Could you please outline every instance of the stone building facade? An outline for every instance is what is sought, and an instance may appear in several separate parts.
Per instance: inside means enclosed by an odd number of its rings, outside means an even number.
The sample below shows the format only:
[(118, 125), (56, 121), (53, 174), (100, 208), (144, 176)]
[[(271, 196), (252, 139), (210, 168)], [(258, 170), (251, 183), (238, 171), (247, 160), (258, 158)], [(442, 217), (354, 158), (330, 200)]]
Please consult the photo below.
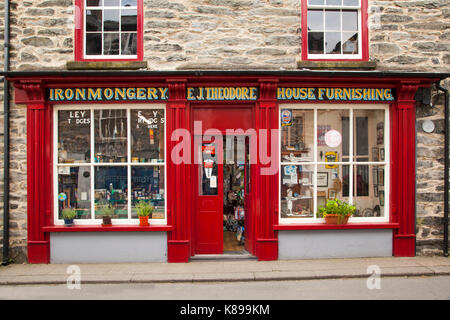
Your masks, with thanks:
[[(359, 70), (360, 65), (348, 63), (324, 63), (306, 64), (301, 58), (302, 39), (301, 28), (301, 0), (202, 0), (198, 1), (180, 0), (144, 0), (144, 65), (139, 65), (141, 69), (158, 71), (187, 70), (300, 70), (304, 68), (339, 70)], [(369, 48), (370, 61), (375, 63), (375, 71), (450, 72), (450, 3), (446, 0), (389, 1), (369, 0), (368, 12)], [(74, 61), (74, 46), (75, 8), (73, 0), (11, 0), (11, 48), (10, 71), (32, 71), (118, 68), (113, 64), (104, 63), (78, 64)], [(432, 89), (432, 105), (417, 104), (417, 173), (416, 220), (417, 254), (442, 254), (444, 199), (444, 100), (442, 93)], [(10, 238), (11, 258), (16, 262), (26, 262), (27, 216), (26, 106), (16, 104), (11, 98), (10, 131), (11, 138), (10, 197)], [(425, 133), (421, 128), (421, 122), (431, 119), (436, 125), (433, 133)], [(0, 2), (0, 35), (4, 26), (4, 4)], [(0, 64), (3, 65), (3, 35), (0, 39)], [(2, 137), (0, 144), (3, 151), (3, 116), (0, 126)], [(1, 163), (2, 172), (0, 186), (3, 191), (3, 157)], [(441, 83), (445, 88), (450, 88), (450, 80)], [(0, 101), (4, 90), (0, 87)]]

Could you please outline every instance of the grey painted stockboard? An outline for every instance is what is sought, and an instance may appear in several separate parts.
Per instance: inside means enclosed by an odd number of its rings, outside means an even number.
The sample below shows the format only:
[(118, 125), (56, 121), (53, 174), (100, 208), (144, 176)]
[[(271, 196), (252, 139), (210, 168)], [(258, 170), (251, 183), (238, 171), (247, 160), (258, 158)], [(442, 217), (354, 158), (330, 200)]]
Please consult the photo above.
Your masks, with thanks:
[(392, 229), (360, 230), (347, 230), (299, 230), (279, 231), (279, 259), (304, 259), (327, 258), (341, 258), (392, 256)]
[(167, 262), (167, 232), (60, 232), (55, 232), (50, 234), (50, 257), (51, 263), (111, 263), (134, 262)]

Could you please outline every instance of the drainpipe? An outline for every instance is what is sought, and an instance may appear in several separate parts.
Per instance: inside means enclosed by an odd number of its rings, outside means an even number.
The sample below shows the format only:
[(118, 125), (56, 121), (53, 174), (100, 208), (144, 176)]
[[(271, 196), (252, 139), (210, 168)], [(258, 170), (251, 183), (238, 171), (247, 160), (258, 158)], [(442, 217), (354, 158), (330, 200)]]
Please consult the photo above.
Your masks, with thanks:
[(445, 144), (444, 149), (445, 164), (444, 169), (444, 231), (443, 255), (448, 258), (448, 230), (449, 226), (448, 221), (449, 197), (449, 119), (448, 90), (441, 86), (439, 81), (436, 86), (437, 89), (444, 92), (445, 102), (444, 118), (444, 123), (445, 127), (444, 132), (445, 136), (444, 141)]
[(4, 107), (4, 170), (3, 211), (3, 254), (2, 265), (7, 265), (9, 262), (9, 165), (9, 112), (9, 84), (6, 75), (9, 70), (9, 49), (10, 41), (9, 43), (10, 21), (10, 9), (9, 0), (5, 0), (5, 4), (4, 8), (5, 12), (4, 35), (4, 71), (5, 75), (3, 79), (4, 83), (4, 93), (3, 97)]

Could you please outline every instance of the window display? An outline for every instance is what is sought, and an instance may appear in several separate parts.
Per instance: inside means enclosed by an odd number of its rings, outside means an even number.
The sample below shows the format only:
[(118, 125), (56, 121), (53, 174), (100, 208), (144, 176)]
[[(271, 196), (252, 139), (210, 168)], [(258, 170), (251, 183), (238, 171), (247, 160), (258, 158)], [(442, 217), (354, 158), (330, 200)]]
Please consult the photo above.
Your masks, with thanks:
[(56, 108), (57, 130), (54, 142), (58, 144), (58, 152), (56, 157), (57, 189), (55, 203), (57, 210), (56, 221), (63, 219), (61, 213), (64, 208), (76, 209), (77, 214), (76, 219), (87, 223), (102, 219), (104, 206), (112, 209), (112, 218), (124, 221), (138, 220), (135, 205), (141, 200), (151, 203), (155, 209), (151, 219), (166, 220), (165, 207), (165, 110), (161, 108), (136, 106), (125, 107), (122, 105), (118, 108), (108, 108), (96, 107), (80, 109), (72, 109), (68, 106)]
[[(317, 214), (319, 206), (325, 204), (326, 200), (339, 199), (355, 204), (357, 209), (352, 219), (369, 218), (374, 217), (388, 218), (386, 193), (387, 187), (386, 179), (389, 168), (387, 160), (388, 143), (384, 138), (386, 134), (387, 108), (380, 106), (373, 107), (361, 106), (349, 106), (332, 109), (324, 105), (310, 110), (295, 109), (295, 105), (288, 108), (280, 107), (281, 153), (282, 162), (280, 166), (280, 218), (291, 218), (284, 221), (293, 221), (293, 218), (300, 218), (304, 221), (318, 221), (321, 217)], [(294, 140), (299, 136), (305, 141), (309, 141), (309, 152), (313, 156), (306, 166), (302, 157), (286, 156), (288, 147), (293, 136), (292, 132), (296, 133)], [(300, 129), (294, 127), (294, 121), (287, 121), (288, 117), (282, 114), (284, 110), (289, 110), (294, 120), (296, 116), (305, 119)], [(310, 139), (302, 137), (312, 137), (316, 131), (316, 139)], [(291, 154), (296, 151), (294, 146)]]

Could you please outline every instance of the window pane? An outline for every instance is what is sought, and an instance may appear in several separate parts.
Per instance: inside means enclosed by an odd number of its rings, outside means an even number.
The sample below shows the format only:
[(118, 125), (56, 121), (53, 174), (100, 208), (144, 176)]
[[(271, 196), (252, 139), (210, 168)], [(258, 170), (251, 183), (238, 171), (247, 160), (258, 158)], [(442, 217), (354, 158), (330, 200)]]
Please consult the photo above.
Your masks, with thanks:
[(340, 31), (341, 29), (341, 12), (338, 10), (325, 10), (325, 30), (330, 31)]
[(122, 33), (121, 36), (121, 54), (124, 55), (136, 55), (137, 53), (137, 34), (135, 33)]
[(329, 54), (340, 54), (341, 52), (341, 33), (337, 32), (326, 32), (325, 35), (326, 53)]
[(87, 33), (86, 36), (86, 55), (101, 55), (102, 43), (102, 37), (101, 33)]
[(324, 0), (309, 0), (308, 3), (310, 5), (322, 5), (324, 4)]
[(343, 54), (358, 54), (358, 33), (352, 33), (354, 32), (349, 33), (345, 32), (343, 34), (343, 41), (344, 43), (342, 48), (343, 52)]
[(121, 13), (121, 31), (137, 31), (137, 11), (135, 10), (122, 10)]
[(343, 0), (343, 5), (346, 6), (359, 6), (359, 0)]
[(127, 162), (127, 125), (126, 110), (120, 109), (108, 109), (104, 110), (94, 110), (95, 122), (95, 162)]
[(110, 166), (106, 167), (94, 167), (95, 175), (95, 218), (99, 219), (104, 215), (105, 209), (102, 208), (103, 205), (110, 205), (114, 208), (112, 218), (126, 219), (128, 218), (127, 199), (127, 192), (128, 188), (127, 183), (127, 167), (123, 166)]
[[(282, 109), (281, 112), (282, 121), (281, 134), (281, 158), (282, 162), (308, 162), (313, 161), (313, 154), (314, 140), (313, 136), (314, 128), (314, 110), (302, 110)], [(284, 125), (283, 120), (284, 114), (291, 118), (289, 125)]]
[(89, 6), (101, 6), (102, 4), (102, 0), (87, 0), (86, 5)]
[(326, 5), (340, 5), (338, 6), (342, 5), (342, 0), (326, 0)]
[(349, 116), (349, 110), (318, 110), (317, 142), (318, 151), (317, 149), (318, 162), (334, 162), (343, 161), (342, 157), (343, 151), (343, 146), (348, 143), (348, 133), (344, 134), (342, 130), (344, 127), (342, 122), (344, 118)]
[(355, 131), (353, 146), (354, 144), (354, 150), (355, 162), (363, 156), (369, 161), (385, 161), (384, 120), (385, 114), (385, 110), (354, 110), (354, 133)]
[(121, 5), (124, 6), (137, 6), (137, 0), (122, 0)]
[(311, 54), (323, 54), (324, 52), (324, 33), (322, 32), (308, 32), (308, 53)]
[(131, 196), (132, 200), (132, 209), (131, 218), (137, 218), (136, 206), (141, 200), (151, 204), (154, 208), (151, 218), (154, 219), (165, 219), (165, 189), (164, 170), (164, 166), (146, 166), (144, 167), (131, 167), (131, 175), (132, 183), (131, 187), (132, 192)]
[(324, 29), (323, 20), (323, 10), (308, 10), (307, 25), (308, 23), (308, 31), (321, 31)]
[(119, 53), (119, 33), (108, 33), (104, 34), (104, 48), (103, 50), (105, 55), (118, 55)]
[(119, 31), (119, 10), (104, 10), (104, 31)]
[(359, 165), (354, 168), (355, 174), (355, 178), (354, 176), (356, 194), (354, 194), (353, 201), (357, 208), (354, 217), (381, 217), (385, 215), (385, 181), (385, 166)]
[(358, 31), (358, 11), (354, 11), (346, 10), (347, 11), (342, 11), (342, 27), (343, 31)]
[[(341, 200), (348, 201), (348, 165), (329, 165), (319, 164), (317, 167), (317, 208), (316, 212), (318, 212), (321, 206), (325, 206), (327, 200), (339, 199)], [(317, 217), (322, 218), (321, 215)]]
[(281, 167), (281, 218), (313, 218), (313, 174), (314, 166), (310, 165), (289, 165)]
[(65, 167), (58, 167), (58, 215), (59, 219), (63, 219), (62, 213), (63, 209), (68, 208), (76, 209), (77, 214), (75, 219), (91, 219), (91, 182), (90, 167), (86, 166), (76, 167), (63, 166)]
[(164, 110), (160, 109), (147, 110), (131, 110), (131, 133), (132, 137), (131, 142), (131, 152), (132, 162), (164, 162), (164, 145), (165, 141), (164, 137), (164, 124), (165, 120), (164, 115)]
[(204, 143), (201, 146), (201, 165), (199, 165), (199, 181), (201, 182), (200, 186), (199, 195), (218, 195), (218, 162), (216, 150), (217, 147), (216, 144)]
[(104, 6), (119, 6), (120, 4), (120, 0), (104, 0)]
[(102, 29), (102, 11), (100, 10), (86, 10), (86, 31), (101, 31)]
[(89, 110), (72, 110), (62, 111), (58, 111), (58, 163), (79, 163), (90, 162), (90, 126), (91, 118)]

